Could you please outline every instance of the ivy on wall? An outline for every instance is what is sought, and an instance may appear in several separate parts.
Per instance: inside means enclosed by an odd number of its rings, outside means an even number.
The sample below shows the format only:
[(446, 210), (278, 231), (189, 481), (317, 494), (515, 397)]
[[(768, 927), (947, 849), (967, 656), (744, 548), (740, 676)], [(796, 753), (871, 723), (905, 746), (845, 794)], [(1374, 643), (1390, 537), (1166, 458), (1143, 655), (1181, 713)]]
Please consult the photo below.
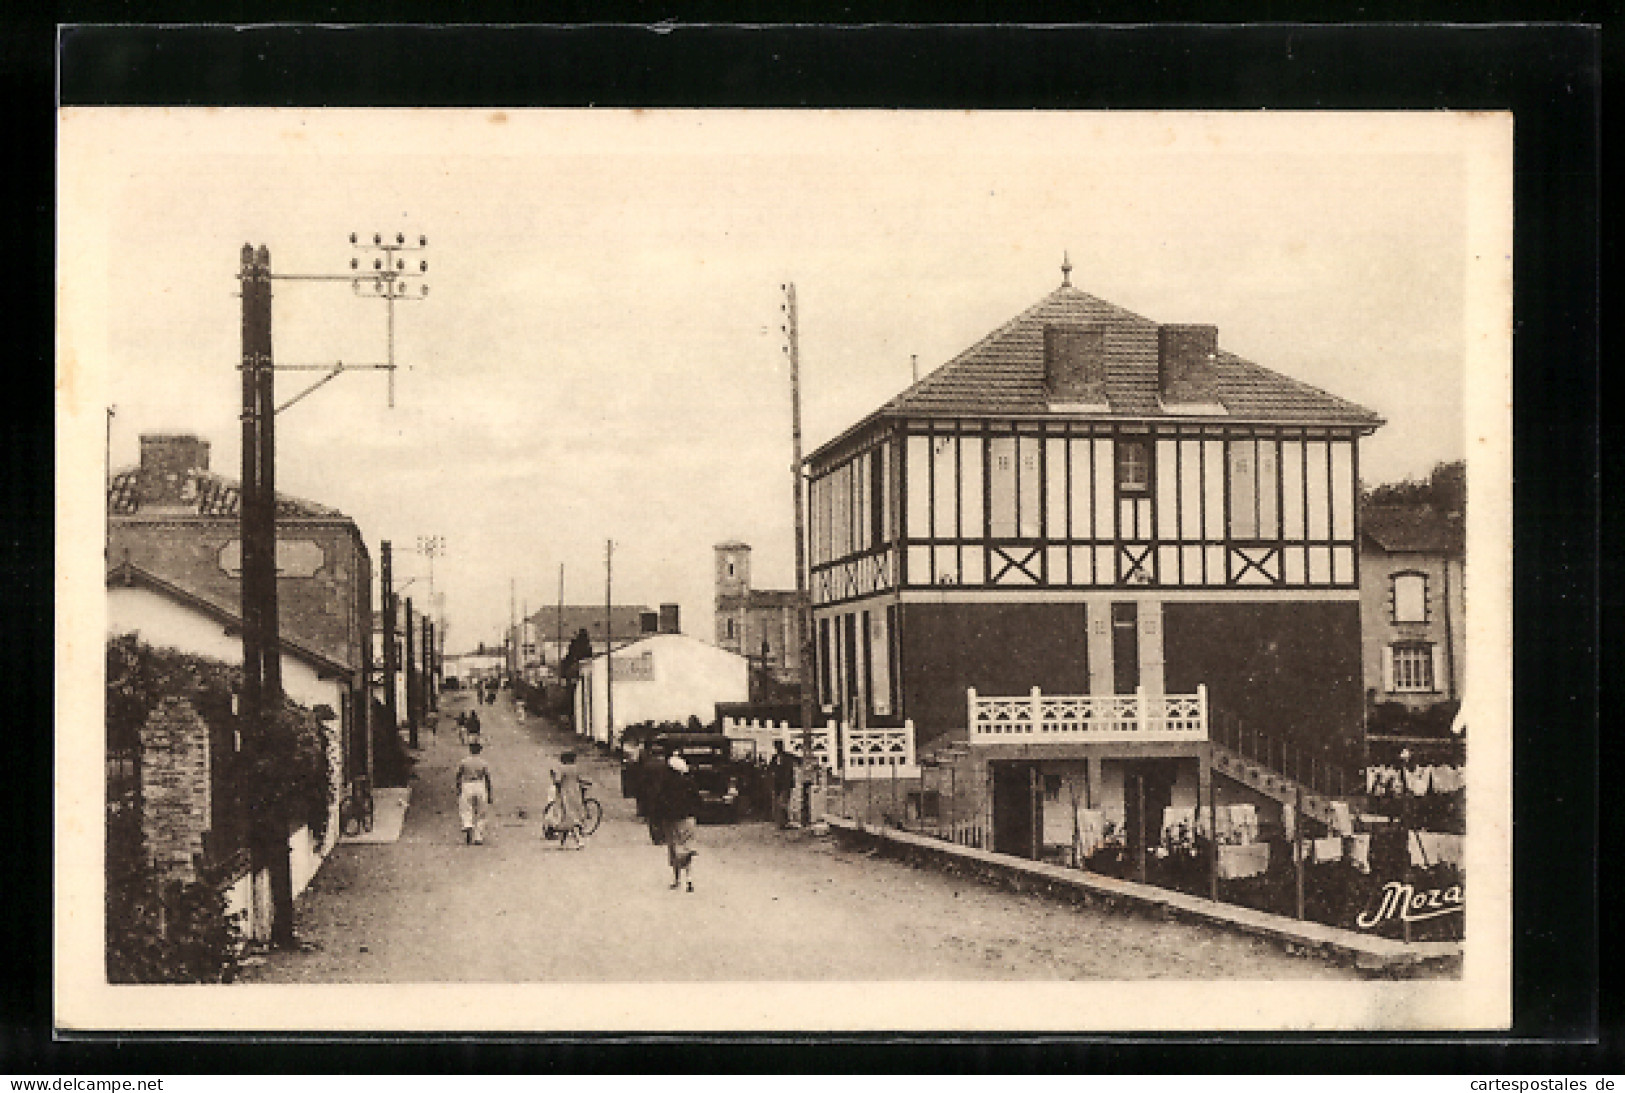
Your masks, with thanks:
[[(165, 697), (185, 697), (209, 728), (215, 794), (214, 823), (247, 832), (260, 816), (282, 816), (291, 827), (307, 825), (318, 842), (324, 837), (333, 795), (324, 728), (311, 711), (286, 699), (256, 738), (233, 709), (233, 696), (242, 686), (241, 668), (210, 658), (146, 644), (133, 634), (109, 639), (106, 656), (106, 738), (109, 754), (139, 755), (141, 726)], [(223, 896), (213, 885), (197, 882), (157, 886), (151, 877), (137, 810), (116, 807), (110, 798), (106, 839), (106, 936), (108, 977), (111, 982), (213, 982), (232, 975), (238, 938), (225, 916)]]

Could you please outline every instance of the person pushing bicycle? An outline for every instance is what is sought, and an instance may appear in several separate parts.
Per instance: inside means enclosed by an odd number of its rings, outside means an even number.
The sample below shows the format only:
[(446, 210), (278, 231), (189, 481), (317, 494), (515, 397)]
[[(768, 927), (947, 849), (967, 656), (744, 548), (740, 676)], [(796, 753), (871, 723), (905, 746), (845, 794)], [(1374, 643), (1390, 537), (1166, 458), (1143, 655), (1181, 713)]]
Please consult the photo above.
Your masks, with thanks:
[(584, 846), (585, 839), (582, 834), (582, 826), (586, 819), (585, 786), (590, 784), (578, 775), (575, 765), (575, 752), (565, 752), (560, 757), (562, 770), (558, 772), (549, 771), (553, 781), (554, 795), (560, 811), (560, 821), (557, 828), (560, 840), (560, 849), (565, 849), (572, 834), (575, 839), (575, 848), (579, 850)]

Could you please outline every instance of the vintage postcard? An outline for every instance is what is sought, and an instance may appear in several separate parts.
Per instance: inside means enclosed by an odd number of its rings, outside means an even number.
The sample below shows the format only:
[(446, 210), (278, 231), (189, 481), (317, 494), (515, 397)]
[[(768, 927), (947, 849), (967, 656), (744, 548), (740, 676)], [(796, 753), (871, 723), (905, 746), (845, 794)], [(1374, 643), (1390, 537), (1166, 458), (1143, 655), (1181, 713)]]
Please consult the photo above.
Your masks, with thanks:
[(64, 108), (60, 120), (56, 1024), (72, 1030), (791, 1031), (1451, 1030), (1508, 1028), (1511, 1021), (1510, 708), (1512, 118), (1509, 114)]

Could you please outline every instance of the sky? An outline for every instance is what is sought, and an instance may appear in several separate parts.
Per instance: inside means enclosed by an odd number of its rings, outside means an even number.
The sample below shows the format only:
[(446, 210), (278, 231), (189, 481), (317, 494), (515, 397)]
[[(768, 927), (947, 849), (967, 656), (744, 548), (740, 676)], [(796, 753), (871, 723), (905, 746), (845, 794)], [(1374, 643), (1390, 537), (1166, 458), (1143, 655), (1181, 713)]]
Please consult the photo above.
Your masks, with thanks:
[[(1363, 444), (1360, 467), (1367, 483), (1420, 475), (1467, 452), (1468, 375), (1475, 375), (1471, 293), (1485, 261), (1508, 262), (1477, 247), (1485, 123), (1463, 115), (685, 111), (332, 111), (64, 110), (60, 140), (59, 419), (115, 468), (135, 465), (143, 432), (194, 432), (211, 441), (213, 470), (238, 477), (240, 324), (236, 274), (242, 243), (268, 246), (274, 273), (344, 273), (353, 254), (349, 232), (427, 234), (430, 295), (396, 308), (394, 408), (382, 372), (347, 372), (277, 418), (278, 488), (351, 514), (376, 558), (381, 540), (395, 543), (397, 582), (426, 597), (430, 567), (413, 549), (420, 535), (445, 538), (434, 572), (450, 651), (499, 640), (511, 610), (555, 602), (562, 564), (568, 603), (604, 602), (606, 540), (613, 540), (616, 603), (680, 603), (686, 632), (712, 636), (712, 546), (730, 538), (752, 543), (757, 587), (793, 588), (791, 412), (780, 286), (795, 283), (800, 315), (804, 446), (808, 453), (908, 385), (914, 354), (924, 375), (1055, 289), (1065, 253), (1077, 287), (1156, 321), (1216, 324), (1221, 348), (1375, 410), (1388, 422)], [(277, 282), (272, 335), (278, 364), (377, 363), (386, 357), (386, 308), (342, 283)], [(281, 402), (320, 375), (288, 371), (276, 377)], [(116, 408), (104, 453), (104, 406)]]

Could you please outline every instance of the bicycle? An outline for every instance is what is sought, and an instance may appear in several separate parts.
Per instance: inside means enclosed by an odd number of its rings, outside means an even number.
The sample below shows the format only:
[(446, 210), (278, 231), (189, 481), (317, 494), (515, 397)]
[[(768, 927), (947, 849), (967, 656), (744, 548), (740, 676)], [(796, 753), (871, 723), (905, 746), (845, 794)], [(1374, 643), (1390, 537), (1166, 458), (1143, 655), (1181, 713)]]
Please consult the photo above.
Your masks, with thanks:
[[(542, 814), (543, 837), (550, 840), (564, 833), (562, 804), (556, 799), (548, 802)], [(602, 807), (600, 802), (584, 793), (583, 802), (585, 816), (579, 833), (584, 837), (590, 836), (598, 829), (602, 816)], [(583, 779), (582, 784), (584, 788), (591, 783)]]
[(369, 779), (363, 775), (355, 778), (340, 805), (340, 827), (345, 836), (354, 837), (364, 832), (371, 832), (374, 827), (375, 805)]

